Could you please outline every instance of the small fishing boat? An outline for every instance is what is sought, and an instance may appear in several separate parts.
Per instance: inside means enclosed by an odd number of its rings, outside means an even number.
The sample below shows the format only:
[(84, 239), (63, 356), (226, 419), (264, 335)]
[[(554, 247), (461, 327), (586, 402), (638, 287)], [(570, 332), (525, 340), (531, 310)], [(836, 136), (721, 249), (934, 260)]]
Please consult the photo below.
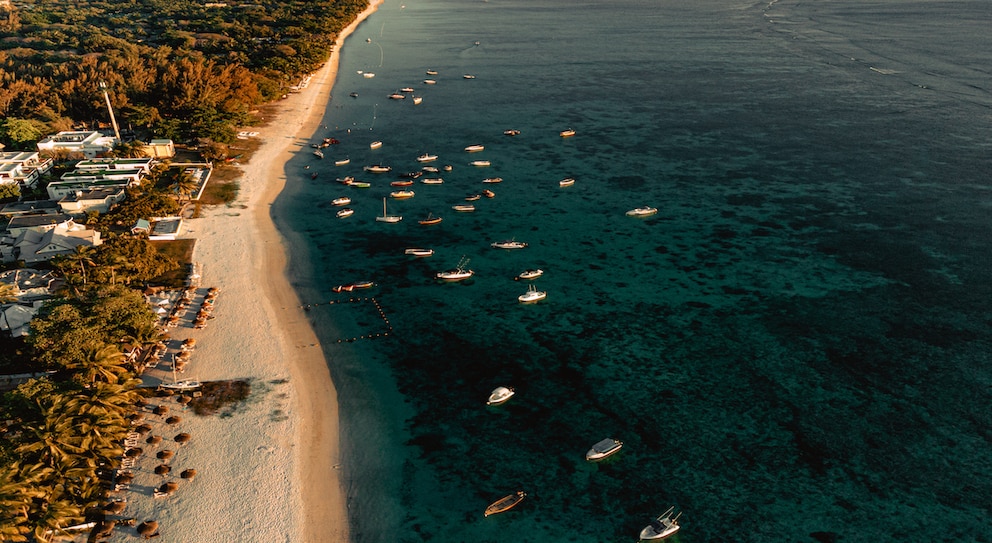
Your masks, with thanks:
[(511, 387), (504, 387), (500, 386), (492, 391), (487, 400), (486, 404), (490, 406), (499, 405), (504, 403), (510, 399), (515, 393), (514, 389)]
[(482, 191), (482, 195), (486, 197), (487, 198), (493, 198), (495, 197), (495, 193), (488, 189), (486, 189)]
[(521, 303), (534, 303), (543, 300), (547, 297), (547, 291), (538, 291), (535, 284), (531, 284), (526, 292), (518, 297), (518, 301)]
[(406, 255), (414, 256), (419, 258), (428, 257), (432, 256), (434, 253), (434, 249), (424, 248), (408, 248), (404, 250)]
[(469, 165), (479, 167), (488, 167), (492, 164), (489, 160), (476, 160), (478, 161), (473, 161), (469, 163)]
[(352, 283), (351, 285), (353, 289), (366, 289), (375, 286), (374, 282), (370, 280), (362, 281)]
[(399, 177), (409, 179), (416, 179), (422, 176), (424, 172), (422, 171), (413, 171), (411, 172), (407, 172), (399, 175)]
[(429, 85), (433, 85), (437, 83), (436, 80), (432, 79), (425, 79), (423, 82), (424, 84)]
[(318, 149), (318, 150), (313, 151), (313, 155), (320, 159), (322, 159), (325, 157), (324, 156), (323, 152)]
[(623, 444), (622, 441), (611, 438), (606, 438), (593, 445), (591, 449), (587, 452), (585, 457), (587, 461), (595, 462), (606, 458), (618, 452), (621, 448)]
[(437, 70), (429, 69), (426, 71), (426, 75), (437, 75), (438, 73), (438, 71)]
[(415, 196), (415, 192), (411, 190), (402, 190), (396, 191), (391, 192), (389, 196), (394, 199), (407, 199), (411, 198)]
[(336, 180), (340, 183), (344, 185), (349, 186), (353, 183), (355, 182), (355, 178), (352, 176), (347, 176), (343, 178), (337, 178)]
[(386, 198), (383, 198), (383, 216), (377, 216), (375, 220), (378, 222), (394, 223), (398, 223), (402, 220), (402, 216), (391, 216), (387, 214), (386, 203)]
[(559, 181), (559, 186), (562, 187), (567, 187), (571, 186), (575, 184), (575, 179), (573, 178), (566, 178)]
[(484, 150), (486, 148), (482, 145), (478, 144), (474, 144), (466, 147), (464, 149), (465, 152), (479, 152)]
[(389, 95), (388, 94), (388, 98), (394, 100), (401, 100), (406, 98), (407, 97), (403, 94), (399, 93), (393, 93)]
[(476, 209), (474, 205), (468, 204), (457, 204), (453, 206), (452, 205), (452, 209), (459, 212), (474, 212)]
[(563, 130), (559, 133), (560, 137), (561, 137), (565, 138), (574, 136), (577, 132), (573, 129), (565, 129), (567, 130)]
[(340, 197), (333, 200), (332, 199), (332, 204), (336, 206), (341, 206), (349, 204), (353, 201), (350, 197)]
[(419, 224), (424, 225), (433, 225), (438, 224), (443, 221), (441, 217), (436, 217), (429, 213), (429, 215), (424, 219), (418, 221)]
[(371, 184), (369, 182), (355, 181), (351, 183), (348, 185), (355, 188), (370, 188)]
[(411, 87), (405, 87), (400, 89), (400, 92), (405, 93), (410, 93), (414, 92), (414, 89)]
[(498, 177), (492, 177), (494, 178), (489, 178), (483, 179), (482, 183), (491, 184), (497, 184), (502, 182), (504, 178)]
[(350, 163), (350, 158), (343, 158), (345, 159), (340, 159), (335, 161), (334, 164), (337, 166), (341, 166), (346, 165)]
[(476, 77), (475, 75), (469, 74), (464, 74), (463, 77), (465, 79), (475, 79)]
[(352, 285), (339, 285), (331, 288), (332, 291), (336, 293), (345, 292), (350, 292), (354, 289)]
[(418, 156), (416, 160), (422, 163), (426, 162), (430, 162), (438, 159), (438, 155), (434, 154), (425, 153), (425, 154)]
[(449, 165), (444, 165), (442, 168), (443, 171), (448, 172), (452, 171), (453, 167), (452, 165), (448, 164)]
[(363, 72), (363, 77), (366, 78), (370, 79), (375, 77), (376, 74), (371, 72), (365, 72), (364, 74)]
[(455, 268), (436, 273), (435, 278), (445, 282), (457, 282), (465, 280), (473, 276), (475, 271), (465, 269), (468, 264), (469, 260), (463, 257)]
[(351, 216), (354, 214), (354, 210), (350, 208), (344, 208), (339, 210), (336, 214), (337, 218), (346, 218)]
[(356, 92), (353, 92), (349, 93), (349, 95), (350, 97), (355, 98), (359, 97), (359, 93)]
[(390, 183), (391, 186), (398, 187), (412, 186), (414, 182), (411, 180), (398, 180)]
[(529, 269), (522, 272), (515, 278), (518, 280), (532, 280), (542, 276), (544, 274), (543, 270), (539, 269)]
[(528, 247), (528, 243), (517, 241), (514, 239), (499, 241), (491, 243), (491, 248), (506, 249), (520, 249)]
[(682, 513), (681, 512), (673, 516), (675, 507), (673, 506), (654, 520), (640, 532), (639, 536), (641, 541), (662, 540), (676, 533), (681, 528), (677, 522)]
[(377, 165), (364, 166), (364, 171), (371, 173), (387, 173), (393, 169), (389, 166)]
[(487, 507), (485, 511), (485, 517), (504, 512), (516, 506), (523, 500), (527, 493), (519, 491), (514, 494), (509, 495), (498, 500)]
[(426, 178), (421, 180), (422, 184), (433, 185), (438, 185), (443, 184), (444, 181), (443, 178)]
[(521, 131), (517, 129), (508, 129), (503, 131), (503, 134), (509, 136), (514, 136), (518, 135), (522, 132)]
[(423, 97), (419, 96), (413, 96), (413, 103), (414, 105), (418, 105), (422, 103), (423, 99)]
[(437, 167), (433, 166), (424, 166), (423, 168), (422, 166), (422, 171), (426, 173), (439, 173), (440, 170)]
[(377, 149), (382, 147), (383, 143), (382, 141), (374, 141), (369, 144), (371, 150), (372, 149)]
[(657, 208), (647, 207), (642, 207), (633, 209), (626, 212), (626, 216), (637, 217), (645, 217), (653, 215), (659, 212)]
[(474, 195), (470, 195), (465, 198), (465, 201), (476, 201), (481, 199), (483, 195), (479, 194), (472, 194)]
[(330, 138), (324, 138), (322, 141), (322, 146), (326, 147), (327, 146), (333, 145), (340, 144), (340, 141), (335, 138), (328, 137)]

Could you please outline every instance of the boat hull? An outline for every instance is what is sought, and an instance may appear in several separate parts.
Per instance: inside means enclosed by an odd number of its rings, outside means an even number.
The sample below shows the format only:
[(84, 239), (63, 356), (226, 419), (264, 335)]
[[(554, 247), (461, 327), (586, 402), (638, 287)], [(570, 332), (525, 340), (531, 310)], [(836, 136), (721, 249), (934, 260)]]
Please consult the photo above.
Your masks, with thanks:
[(522, 491), (518, 491), (517, 493), (504, 497), (487, 507), (485, 513), (485, 517), (504, 512), (516, 507), (525, 497), (526, 493)]

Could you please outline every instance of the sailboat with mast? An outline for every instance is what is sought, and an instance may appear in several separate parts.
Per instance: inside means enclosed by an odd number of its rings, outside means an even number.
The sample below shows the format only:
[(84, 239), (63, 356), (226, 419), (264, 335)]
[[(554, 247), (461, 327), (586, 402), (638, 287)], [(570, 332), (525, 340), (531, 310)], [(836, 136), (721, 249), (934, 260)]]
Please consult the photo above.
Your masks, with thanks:
[(202, 385), (201, 381), (189, 380), (177, 381), (177, 369), (176, 360), (174, 354), (172, 367), (173, 379), (172, 383), (161, 383), (160, 388), (172, 390), (177, 390), (181, 391), (201, 389)]
[(383, 212), (382, 216), (377, 216), (375, 220), (378, 222), (394, 223), (398, 223), (402, 220), (402, 216), (395, 215), (388, 215), (386, 205), (386, 199), (384, 196), (383, 201)]

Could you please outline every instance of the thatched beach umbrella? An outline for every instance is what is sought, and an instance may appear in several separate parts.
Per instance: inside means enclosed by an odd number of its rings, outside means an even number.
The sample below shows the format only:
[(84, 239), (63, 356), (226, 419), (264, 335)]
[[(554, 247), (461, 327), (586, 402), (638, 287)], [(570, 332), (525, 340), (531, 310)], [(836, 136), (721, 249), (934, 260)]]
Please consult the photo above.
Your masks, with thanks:
[(134, 474), (130, 472), (122, 472), (117, 475), (116, 480), (117, 484), (128, 484), (134, 480)]
[(135, 448), (130, 448), (125, 451), (124, 456), (130, 458), (135, 458), (140, 456), (144, 453), (142, 448), (134, 447)]
[(143, 398), (139, 398), (134, 403), (136, 407), (141, 408), (145, 407), (147, 405), (147, 401)]
[(166, 414), (169, 410), (167, 406), (161, 405), (159, 405), (154, 408), (153, 413), (156, 415), (162, 415)]
[(177, 402), (183, 405), (185, 405), (192, 401), (192, 397), (187, 395), (181, 395), (177, 398)]
[(151, 520), (149, 521), (145, 521), (138, 525), (136, 529), (137, 533), (145, 539), (149, 539), (153, 535), (158, 532), (158, 525), (157, 521)]
[(181, 474), (181, 478), (186, 479), (191, 481), (195, 478), (197, 474), (197, 470), (193, 469), (185, 469)]
[(180, 433), (175, 436), (174, 439), (175, 442), (183, 445), (189, 442), (191, 438), (190, 434), (186, 433)]
[(123, 512), (126, 508), (126, 501), (114, 501), (108, 503), (104, 505), (103, 509), (106, 513), (115, 514), (119, 514)]
[(129, 421), (134, 422), (139, 422), (145, 419), (145, 414), (141, 412), (134, 412), (136, 413), (131, 413), (128, 417)]
[(166, 419), (166, 423), (173, 426), (177, 425), (182, 421), (181, 417), (177, 416), (171, 416)]
[(152, 430), (152, 428), (149, 424), (145, 423), (136, 427), (135, 430), (138, 434), (143, 435), (147, 434), (148, 433)]
[(166, 461), (172, 458), (176, 454), (172, 451), (167, 449), (165, 450), (159, 451), (156, 455), (157, 458), (161, 460)]
[(163, 439), (161, 436), (155, 435), (151, 435), (153, 436), (149, 436), (146, 440), (146, 443), (150, 444), (155, 445), (159, 444), (162, 440)]
[(177, 491), (179, 487), (179, 483), (175, 481), (170, 481), (165, 483), (158, 488), (158, 492), (163, 492), (169, 494), (171, 494)]
[(165, 464), (161, 464), (154, 469), (154, 473), (157, 475), (166, 476), (171, 472), (172, 467)]
[(100, 522), (92, 529), (89, 540), (94, 541), (106, 538), (110, 536), (116, 526), (117, 522), (114, 520), (106, 520)]
[(195, 338), (186, 338), (181, 344), (185, 347), (191, 347), (195, 346), (196, 342)]

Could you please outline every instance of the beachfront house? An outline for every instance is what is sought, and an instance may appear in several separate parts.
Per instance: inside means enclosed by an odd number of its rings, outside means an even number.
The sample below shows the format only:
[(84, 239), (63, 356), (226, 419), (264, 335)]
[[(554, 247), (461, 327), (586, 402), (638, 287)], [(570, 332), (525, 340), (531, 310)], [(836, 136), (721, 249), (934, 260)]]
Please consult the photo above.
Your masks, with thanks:
[(57, 202), (49, 200), (38, 200), (36, 201), (29, 201), (11, 202), (0, 207), (0, 217), (7, 219), (17, 216), (28, 215), (32, 215), (57, 214), (61, 212)]
[(27, 268), (10, 270), (0, 273), (0, 284), (12, 285), (15, 301), (0, 305), (0, 335), (5, 335), (9, 337), (19, 337), (27, 335), (30, 321), (35, 316), (45, 300), (52, 298), (56, 280), (52, 272)]
[(36, 144), (39, 152), (51, 154), (72, 154), (77, 153), (89, 158), (97, 157), (113, 149), (118, 140), (112, 136), (106, 136), (96, 131), (66, 131), (45, 137)]
[(94, 247), (101, 244), (100, 233), (94, 230), (87, 230), (85, 226), (76, 224), (70, 215), (58, 214), (56, 215), (25, 215), (12, 218), (7, 226), (5, 234), (0, 241), (0, 255), (6, 263), (22, 259), (25, 263), (34, 263), (48, 260), (56, 256), (73, 253), (80, 246)]
[(143, 151), (149, 156), (155, 158), (170, 158), (174, 157), (176, 153), (174, 143), (171, 139), (152, 139), (143, 147)]
[(118, 203), (124, 201), (125, 197), (125, 190), (121, 187), (113, 187), (115, 188), (98, 189), (83, 191), (77, 191), (73, 194), (67, 195), (58, 201), (61, 211), (68, 214), (78, 215), (93, 211), (100, 213), (105, 213)]
[(0, 152), (0, 184), (7, 184), (16, 183), (22, 190), (36, 187), (41, 176), (50, 171), (55, 162), (50, 158), (41, 158), (39, 152), (25, 151), (17, 151), (15, 152)]

